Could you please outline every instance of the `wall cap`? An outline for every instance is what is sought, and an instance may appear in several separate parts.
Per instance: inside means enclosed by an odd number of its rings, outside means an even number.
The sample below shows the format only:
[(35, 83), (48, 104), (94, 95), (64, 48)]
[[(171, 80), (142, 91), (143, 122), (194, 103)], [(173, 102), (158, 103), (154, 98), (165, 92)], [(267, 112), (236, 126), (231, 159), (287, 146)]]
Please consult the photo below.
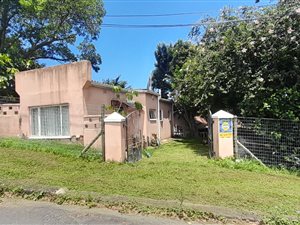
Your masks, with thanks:
[(234, 118), (234, 115), (231, 114), (223, 110), (221, 110), (217, 112), (212, 115), (212, 118), (226, 118), (224, 119), (230, 118)]
[(115, 112), (111, 114), (104, 119), (104, 122), (107, 123), (116, 122), (114, 123), (118, 122), (122, 122), (125, 121), (125, 117), (124, 117), (118, 113), (116, 112)]

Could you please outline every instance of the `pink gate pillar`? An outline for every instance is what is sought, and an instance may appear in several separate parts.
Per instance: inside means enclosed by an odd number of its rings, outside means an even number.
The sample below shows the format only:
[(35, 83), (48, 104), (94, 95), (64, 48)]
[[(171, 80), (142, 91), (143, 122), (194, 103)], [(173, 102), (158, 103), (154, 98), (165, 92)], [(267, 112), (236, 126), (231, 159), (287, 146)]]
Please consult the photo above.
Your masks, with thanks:
[(234, 156), (233, 127), (233, 121), (234, 115), (231, 114), (222, 110), (219, 111), (212, 115), (213, 123), (213, 146), (216, 157), (221, 158), (230, 157)]
[(116, 112), (114, 112), (104, 119), (105, 127), (105, 161), (124, 162), (126, 158), (126, 139), (125, 134), (126, 136), (125, 118), (123, 116)]

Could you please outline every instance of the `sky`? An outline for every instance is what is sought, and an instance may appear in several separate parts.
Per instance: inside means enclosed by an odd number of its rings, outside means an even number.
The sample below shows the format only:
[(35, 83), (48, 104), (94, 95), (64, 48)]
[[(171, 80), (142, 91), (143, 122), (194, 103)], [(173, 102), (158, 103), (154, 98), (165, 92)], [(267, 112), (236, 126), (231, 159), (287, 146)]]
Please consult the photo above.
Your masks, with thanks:
[[(99, 39), (95, 43), (96, 48), (102, 59), (102, 64), (98, 73), (93, 72), (93, 80), (100, 81), (108, 78), (112, 79), (120, 75), (122, 80), (126, 80), (132, 88), (146, 88), (149, 77), (154, 68), (155, 60), (154, 52), (159, 43), (175, 43), (178, 39), (188, 40), (188, 35), (191, 29), (190, 27), (172, 28), (130, 29), (102, 27)], [(207, 16), (217, 16), (221, 9), (227, 6), (236, 8), (236, 7), (248, 5), (249, 6), (257, 5), (254, 0), (160, 0), (104, 0), (104, 6), (106, 11), (106, 15), (103, 20), (104, 25), (112, 23), (117, 24), (193, 24)], [(107, 17), (111, 15), (169, 14), (174, 13), (197, 13), (197, 15), (187, 15), (164, 17), (149, 17), (127, 18), (117, 18)], [(261, 0), (260, 5), (274, 4), (274, 1), (266, 0)]]

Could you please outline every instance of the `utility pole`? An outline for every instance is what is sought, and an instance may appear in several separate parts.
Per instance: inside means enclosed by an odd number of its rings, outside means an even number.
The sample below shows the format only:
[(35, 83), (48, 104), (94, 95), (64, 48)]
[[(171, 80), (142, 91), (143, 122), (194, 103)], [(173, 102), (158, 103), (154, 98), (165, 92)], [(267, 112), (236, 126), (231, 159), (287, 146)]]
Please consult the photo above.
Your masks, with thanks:
[(158, 145), (160, 145), (161, 139), (161, 127), (160, 114), (161, 116), (160, 111), (160, 105), (161, 93), (161, 89), (159, 89), (158, 92), (159, 96), (157, 97), (158, 99), (157, 105), (158, 103), (157, 110), (157, 118), (158, 134), (157, 138), (158, 140)]

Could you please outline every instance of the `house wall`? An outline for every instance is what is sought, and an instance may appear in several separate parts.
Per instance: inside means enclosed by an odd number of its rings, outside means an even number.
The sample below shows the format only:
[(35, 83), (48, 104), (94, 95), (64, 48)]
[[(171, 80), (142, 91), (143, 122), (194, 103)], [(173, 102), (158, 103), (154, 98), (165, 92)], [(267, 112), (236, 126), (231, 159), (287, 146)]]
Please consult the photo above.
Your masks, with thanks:
[(134, 98), (134, 101), (136, 101), (142, 104), (143, 105), (143, 109), (141, 115), (141, 124), (143, 128), (142, 130), (142, 134), (145, 138), (145, 141), (147, 141), (148, 131), (147, 133), (148, 125), (148, 116), (146, 102), (146, 94), (144, 93), (139, 93), (137, 97), (136, 95)]
[(156, 111), (156, 118), (158, 117), (157, 106), (158, 97), (156, 96), (147, 94), (146, 97), (146, 115), (147, 115), (145, 119), (147, 120), (147, 135), (150, 139), (150, 141), (153, 137), (153, 134), (158, 135), (158, 131), (157, 120), (150, 120), (149, 115), (149, 110), (151, 109), (155, 109)]
[[(107, 106), (111, 105), (111, 99), (117, 99), (116, 93), (112, 91), (112, 89), (107, 87), (95, 86), (88, 82), (83, 90), (84, 110), (86, 116), (93, 115), (99, 115), (101, 110), (101, 106), (103, 105)], [(153, 109), (157, 110), (157, 96), (146, 92), (142, 92), (135, 96), (133, 100), (139, 102), (143, 105), (143, 109), (139, 115), (139, 123), (135, 122), (134, 124), (139, 126), (145, 139), (151, 140), (154, 134), (158, 134), (158, 125), (156, 120), (152, 121), (149, 118), (149, 109)], [(163, 121), (160, 122), (161, 130), (161, 139), (166, 139), (171, 137), (172, 130), (171, 120), (172, 106), (169, 102), (165, 102), (161, 101), (161, 109), (164, 111), (163, 116), (164, 116)], [(90, 128), (85, 128), (84, 135), (84, 143), (86, 144), (92, 140), (94, 136), (98, 133), (98, 128), (94, 128), (92, 124), (92, 127), (88, 126)], [(125, 93), (117, 93), (120, 95), (119, 99), (126, 102), (126, 97)], [(102, 146), (100, 141), (95, 143), (94, 147), (98, 147)], [(130, 116), (129, 120), (132, 122), (132, 118)], [(133, 119), (136, 120), (137, 118)], [(108, 113), (108, 111), (105, 112)]]
[[(98, 121), (97, 115), (100, 115), (102, 104), (107, 106), (111, 105), (112, 99), (116, 99), (116, 95), (110, 87), (101, 86), (91, 81), (91, 65), (89, 61), (83, 61), (65, 65), (50, 67), (22, 72), (16, 74), (16, 90), (20, 97), (20, 107), (18, 115), (21, 118), (20, 133), (16, 124), (20, 124), (17, 119), (11, 133), (17, 133), (31, 138), (30, 119), (30, 108), (35, 107), (57, 105), (67, 104), (69, 107), (69, 118), (70, 136), (75, 136), (77, 137), (84, 136), (84, 143), (87, 144), (95, 137), (99, 130), (100, 123)], [(159, 113), (157, 109), (157, 104), (158, 96), (153, 93), (143, 92), (133, 99), (140, 102), (143, 106), (143, 110), (140, 114), (140, 124), (142, 129), (142, 133), (145, 138), (151, 140), (154, 134), (158, 134), (158, 125), (157, 120), (149, 121), (149, 109), (155, 109), (157, 113), (157, 117), (159, 117)], [(161, 101), (160, 106), (163, 111), (163, 119), (160, 123), (161, 139), (171, 138), (172, 134), (172, 116), (169, 115), (172, 113), (172, 103), (165, 101)], [(126, 101), (125, 93), (120, 93), (120, 99)], [(96, 144), (97, 148), (102, 144), (99, 140)], [(92, 118), (89, 116), (97, 116)]]
[[(100, 115), (101, 105), (105, 104), (107, 106), (111, 105), (111, 100), (117, 98), (115, 92), (113, 92), (111, 88), (101, 87), (97, 87), (87, 84), (83, 91), (84, 97), (84, 101), (85, 115)], [(150, 93), (144, 92), (139, 92), (138, 96), (134, 96), (133, 100), (140, 102), (143, 106), (143, 110), (140, 115), (141, 122), (140, 123), (140, 127), (142, 127), (142, 134), (145, 138), (149, 137), (150, 141), (154, 134), (158, 134), (158, 125), (156, 120), (149, 120), (149, 109), (155, 109), (157, 112), (157, 104), (158, 96)], [(163, 111), (163, 119), (160, 123), (161, 129), (161, 139), (166, 139), (172, 137), (172, 103), (161, 100), (160, 106)], [(126, 95), (123, 93), (117, 93), (121, 96), (119, 97), (122, 101), (126, 101)]]
[(142, 111), (135, 111), (130, 113), (126, 118), (126, 124), (127, 130), (125, 139), (127, 139), (127, 144), (129, 147), (134, 145), (134, 143), (138, 141), (142, 142), (143, 131), (145, 130), (143, 126), (144, 118), (144, 111), (140, 110)]
[(148, 94), (146, 93), (139, 93), (139, 94), (138, 98), (135, 98), (135, 100), (140, 102), (143, 106), (143, 113), (144, 111), (143, 120), (144, 127), (143, 134), (146, 142), (150, 142), (153, 137), (153, 135), (157, 135), (158, 133), (157, 123), (156, 120), (150, 120), (149, 115), (149, 109), (153, 109), (157, 110), (157, 96)]
[(15, 137), (19, 136), (20, 132), (20, 122), (19, 111), (19, 104), (0, 104), (0, 137)]
[[(138, 101), (143, 104), (143, 109), (144, 113), (143, 117), (144, 125), (143, 135), (150, 140), (154, 137), (152, 136), (158, 134), (158, 125), (157, 120), (150, 120), (149, 114), (149, 110), (151, 109), (155, 109), (157, 114), (156, 117), (158, 118), (159, 116), (157, 100), (158, 102), (158, 96), (154, 95), (150, 93), (139, 93), (139, 96), (134, 99)], [(160, 127), (161, 139), (166, 139), (171, 137), (172, 135), (172, 103), (161, 100), (160, 103), (160, 109), (163, 110), (163, 119), (160, 123)]]
[[(111, 100), (116, 98), (116, 93), (113, 92), (111, 88), (97, 87), (91, 85), (91, 82), (88, 82), (85, 86), (83, 90), (83, 104), (85, 117), (84, 138), (84, 145), (87, 145), (97, 136), (101, 129), (101, 124), (100, 119), (101, 109), (102, 105), (109, 106), (111, 105)], [(100, 138), (91, 146), (98, 149), (102, 147), (102, 139)], [(108, 110), (106, 110), (106, 113), (112, 113)], [(121, 95), (125, 95), (122, 92)]]
[(163, 119), (160, 123), (161, 127), (161, 139), (167, 139), (172, 137), (172, 104), (170, 103), (161, 101), (160, 103), (160, 107), (163, 112)]
[[(109, 106), (111, 105), (111, 101), (112, 99), (116, 99), (116, 93), (113, 92), (112, 89), (95, 87), (90, 85), (86, 85), (88, 86), (83, 89), (84, 105), (84, 109), (85, 115), (99, 115), (101, 111), (101, 107), (102, 105)], [(122, 95), (121, 99), (125, 98), (124, 97), (124, 94), (120, 93), (120, 95)]]
[[(94, 138), (98, 135), (101, 130), (101, 119), (100, 115), (93, 115), (87, 116), (89, 115), (85, 116), (84, 117), (84, 131), (83, 135), (84, 139), (84, 146), (85, 146), (92, 142)], [(98, 149), (102, 147), (102, 138), (98, 138), (96, 142), (92, 145), (93, 148), (97, 148)]]
[(31, 136), (30, 121), (30, 107), (37, 106), (45, 106), (52, 105), (69, 104), (70, 136), (78, 136), (83, 135), (84, 124), (83, 89), (86, 82), (91, 79), (91, 65), (89, 61), (82, 61), (65, 65), (50, 67), (22, 72), (16, 74), (16, 90), (20, 97), (20, 116), (22, 120), (21, 131), (25, 136), (29, 137)]

